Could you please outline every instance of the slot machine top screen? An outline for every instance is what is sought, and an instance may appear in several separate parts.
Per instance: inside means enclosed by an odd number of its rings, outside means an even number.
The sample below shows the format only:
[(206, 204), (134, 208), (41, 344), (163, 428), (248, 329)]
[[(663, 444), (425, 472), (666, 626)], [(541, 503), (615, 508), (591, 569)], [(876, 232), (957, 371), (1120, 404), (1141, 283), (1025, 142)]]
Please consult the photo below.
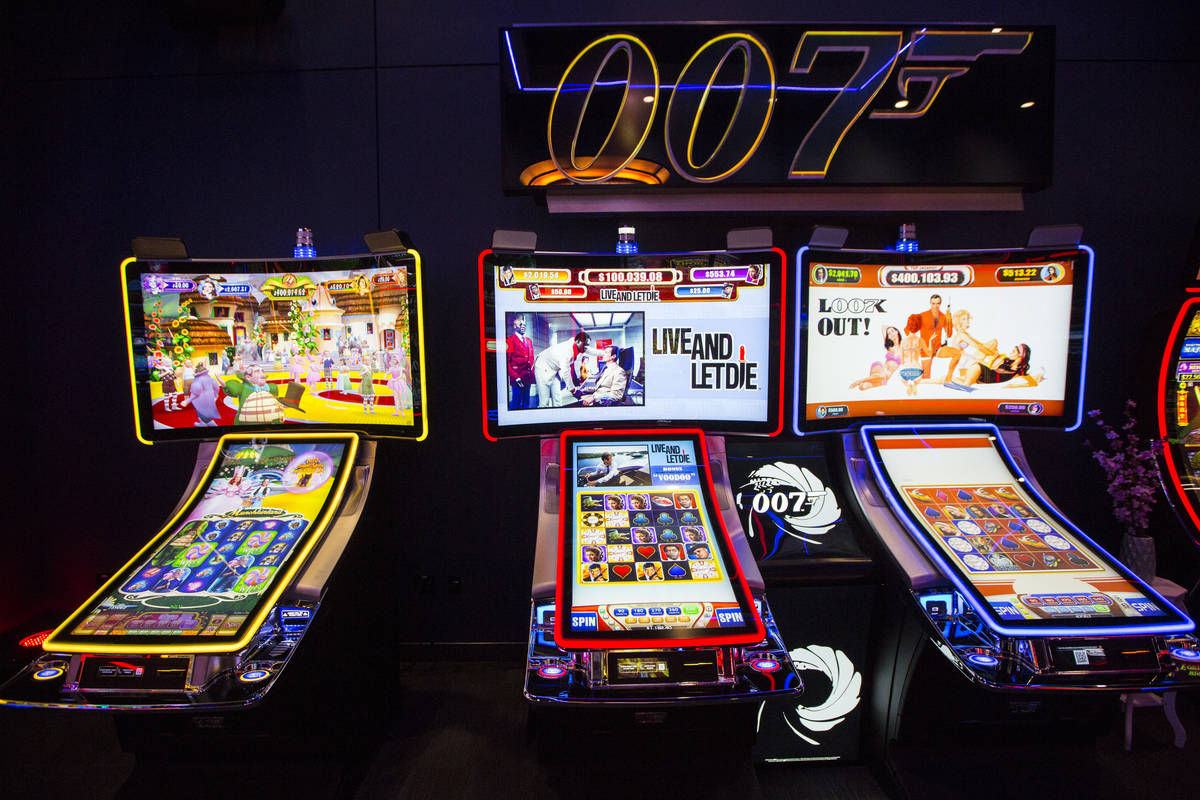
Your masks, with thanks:
[(484, 251), (479, 259), (484, 431), (487, 438), (551, 433), (573, 426), (614, 426), (704, 423), (706, 429), (774, 435), (782, 429), (781, 361), (785, 271), (784, 252), (776, 249), (761, 251), (622, 255), (565, 253), (511, 253)]
[(159, 261), (130, 259), (121, 266), (127, 304), (128, 343), (138, 435), (144, 442), (209, 438), (228, 432), (354, 430), (377, 436), (423, 438), (428, 427), (424, 407), (419, 255), (408, 253), (308, 259)]
[(1011, 427), (1077, 427), (1080, 421), (1092, 257), (1087, 247), (1070, 249), (925, 252), (802, 250), (798, 256), (801, 330), (797, 342), (796, 407), (793, 421), (795, 432), (838, 429), (863, 421), (910, 419), (980, 420)]

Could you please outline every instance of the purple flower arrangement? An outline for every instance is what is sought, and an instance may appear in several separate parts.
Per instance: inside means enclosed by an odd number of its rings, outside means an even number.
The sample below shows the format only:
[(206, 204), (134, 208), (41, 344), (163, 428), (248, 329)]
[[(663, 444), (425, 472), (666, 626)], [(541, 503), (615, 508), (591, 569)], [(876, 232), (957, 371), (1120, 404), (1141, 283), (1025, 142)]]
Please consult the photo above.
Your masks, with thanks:
[(1148, 535), (1150, 515), (1159, 495), (1159, 475), (1156, 462), (1156, 453), (1161, 444), (1158, 440), (1144, 439), (1134, 431), (1137, 421), (1133, 415), (1137, 404), (1131, 399), (1125, 403), (1123, 424), (1118, 429), (1106, 422), (1099, 409), (1090, 411), (1088, 415), (1098, 427), (1105, 440), (1101, 448), (1086, 441), (1093, 451), (1093, 457), (1103, 469), (1108, 483), (1108, 493), (1112, 499), (1114, 517), (1123, 524), (1127, 533), (1137, 536)]

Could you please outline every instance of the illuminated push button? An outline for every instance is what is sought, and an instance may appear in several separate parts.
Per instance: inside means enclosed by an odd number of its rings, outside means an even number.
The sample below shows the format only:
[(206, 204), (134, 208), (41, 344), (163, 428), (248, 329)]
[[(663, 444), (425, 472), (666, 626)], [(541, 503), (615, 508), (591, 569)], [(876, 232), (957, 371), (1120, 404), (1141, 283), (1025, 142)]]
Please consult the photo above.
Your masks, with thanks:
[(773, 659), (757, 659), (750, 662), (750, 666), (757, 671), (764, 673), (768, 673), (776, 671), (781, 668), (779, 662)]
[(52, 680), (63, 675), (65, 671), (62, 667), (49, 667), (37, 671), (33, 675), (33, 680), (43, 681)]
[(1170, 653), (1172, 657), (1178, 660), (1190, 662), (1200, 662), (1200, 651), (1192, 648), (1185, 648), (1181, 647), (1172, 649)]
[(544, 678), (551, 679), (556, 679), (561, 677), (566, 674), (566, 670), (562, 667), (558, 666), (548, 665), (541, 667), (538, 671), (538, 675)]
[(966, 660), (970, 663), (976, 666), (989, 668), (999, 665), (999, 660), (993, 656), (980, 653), (975, 653), (968, 656)]
[(242, 673), (237, 677), (241, 682), (254, 683), (267, 679), (271, 674), (268, 670), (256, 669)]

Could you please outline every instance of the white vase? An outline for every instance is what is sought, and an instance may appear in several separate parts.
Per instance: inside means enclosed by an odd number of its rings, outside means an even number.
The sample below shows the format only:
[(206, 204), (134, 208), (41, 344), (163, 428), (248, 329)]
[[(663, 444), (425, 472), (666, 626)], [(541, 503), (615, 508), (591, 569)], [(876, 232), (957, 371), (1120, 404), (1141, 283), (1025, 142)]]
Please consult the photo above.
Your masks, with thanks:
[(1148, 583), (1152, 581), (1156, 573), (1156, 561), (1155, 542), (1152, 537), (1127, 533), (1122, 538), (1119, 554), (1120, 561), (1140, 578)]

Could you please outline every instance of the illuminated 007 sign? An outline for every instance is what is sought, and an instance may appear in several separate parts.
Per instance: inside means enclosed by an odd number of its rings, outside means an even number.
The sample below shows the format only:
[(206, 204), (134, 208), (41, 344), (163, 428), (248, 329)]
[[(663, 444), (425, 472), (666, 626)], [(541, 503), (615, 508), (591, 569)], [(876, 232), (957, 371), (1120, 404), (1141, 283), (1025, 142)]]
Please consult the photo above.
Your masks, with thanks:
[(628, 26), (611, 32), (598, 27), (522, 26), (501, 32), (504, 184), (510, 190), (555, 185), (579, 187), (616, 184), (773, 186), (824, 185), (983, 185), (1037, 187), (1048, 183), (1052, 117), (1053, 29), (1035, 27), (1012, 30), (990, 26), (830, 26), (673, 24)]

